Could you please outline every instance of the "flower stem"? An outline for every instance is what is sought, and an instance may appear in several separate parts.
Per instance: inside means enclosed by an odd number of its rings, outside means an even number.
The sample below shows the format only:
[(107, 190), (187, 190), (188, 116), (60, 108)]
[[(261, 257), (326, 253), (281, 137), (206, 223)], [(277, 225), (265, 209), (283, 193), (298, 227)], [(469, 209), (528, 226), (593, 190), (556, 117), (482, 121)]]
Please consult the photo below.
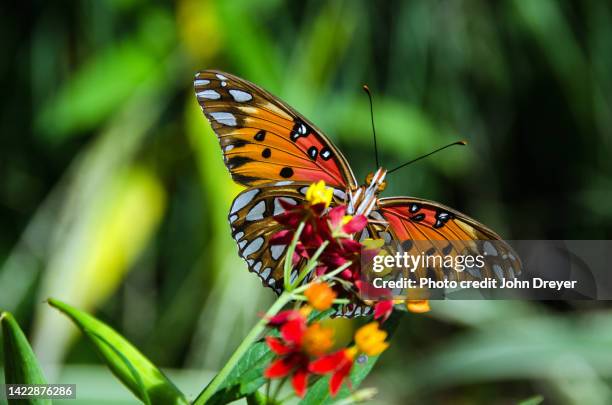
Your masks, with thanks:
[[(336, 269), (329, 273), (325, 274), (318, 279), (321, 281), (326, 281), (332, 278), (336, 275), (340, 273), (347, 268), (351, 266), (352, 262), (348, 261)], [(305, 291), (311, 284), (312, 283), (308, 283), (308, 284), (301, 286), (293, 291), (293, 294), (299, 294)]]
[(328, 245), (330, 241), (324, 241), (319, 247), (314, 254), (307, 263), (305, 267), (300, 274), (298, 278), (294, 284), (294, 288), (300, 285), (300, 284), (316, 266), (318, 262), (318, 259), (324, 250)]
[(293, 256), (300, 236), (305, 226), (305, 222), (301, 222), (298, 227), (288, 248), (285, 256), (283, 281), (284, 285), (284, 291), (291, 291), (292, 287), (291, 286), (290, 278), (291, 272), (293, 265)]
[(283, 386), (287, 380), (287, 376), (280, 381), (279, 382), (272, 396), (272, 399), (274, 403), (275, 403), (280, 392)]
[(230, 373), (246, 352), (257, 339), (266, 326), (267, 319), (280, 311), (292, 298), (292, 294), (288, 292), (283, 292), (260, 320), (255, 325), (250, 331), (223, 367), (193, 403), (193, 405), (201, 405), (206, 404), (222, 385)]

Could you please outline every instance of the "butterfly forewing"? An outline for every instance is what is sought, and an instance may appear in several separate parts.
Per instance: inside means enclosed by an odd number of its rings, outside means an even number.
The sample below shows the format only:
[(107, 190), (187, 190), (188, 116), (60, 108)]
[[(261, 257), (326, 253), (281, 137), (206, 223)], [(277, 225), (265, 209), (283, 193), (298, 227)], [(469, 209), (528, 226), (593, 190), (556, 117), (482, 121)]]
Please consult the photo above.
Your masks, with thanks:
[[(435, 268), (435, 278), (441, 280), (448, 278), (459, 280), (465, 279), (504, 278), (513, 278), (521, 273), (521, 263), (518, 256), (507, 243), (503, 242), (500, 236), (482, 224), (465, 215), (450, 208), (434, 202), (421, 199), (405, 197), (379, 199), (379, 209), (375, 215), (381, 215), (388, 225), (382, 237), (386, 239), (390, 237), (399, 242), (403, 250), (412, 255), (433, 254), (445, 256), (469, 255), (473, 256), (480, 255), (487, 256), (486, 265), (482, 268), (472, 267), (460, 273), (451, 269)], [(415, 277), (432, 277), (431, 270), (419, 269)]]
[(227, 73), (215, 71), (204, 71), (197, 74), (194, 81), (195, 90), (198, 101), (217, 136), (224, 154), (225, 163), (235, 181), (247, 187), (285, 180), (314, 182), (323, 179), (327, 184), (344, 189), (355, 186), (355, 179), (345, 159), (339, 151), (315, 126), (286, 104), (266, 91), (247, 81)]

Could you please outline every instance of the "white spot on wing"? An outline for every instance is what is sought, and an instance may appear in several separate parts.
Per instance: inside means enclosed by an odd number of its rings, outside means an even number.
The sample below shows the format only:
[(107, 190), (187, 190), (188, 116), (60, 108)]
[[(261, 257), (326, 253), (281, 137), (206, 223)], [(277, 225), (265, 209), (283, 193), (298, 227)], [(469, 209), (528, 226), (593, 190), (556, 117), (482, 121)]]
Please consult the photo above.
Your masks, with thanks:
[(253, 266), (253, 270), (258, 271), (260, 270), (262, 266), (262, 262), (260, 261), (259, 261)]
[(246, 217), (247, 222), (248, 221), (253, 221), (263, 219), (263, 215), (265, 211), (266, 208), (265, 201), (262, 200), (253, 207), (248, 213)]
[(226, 87), (227, 86), (227, 82), (223, 81), (222, 80), (221, 85), (222, 87)]
[(244, 232), (240, 231), (241, 232), (236, 233), (234, 237), (237, 241), (241, 240), (244, 235)]
[(252, 189), (247, 191), (240, 194), (234, 201), (229, 214), (233, 214), (243, 208), (259, 193), (260, 189)]
[(283, 186), (288, 185), (293, 183), (293, 181), (280, 181), (275, 183), (276, 186)]
[(211, 112), (210, 114), (216, 121), (228, 126), (236, 126), (237, 124), (236, 117), (232, 114), (228, 112)]
[(385, 243), (390, 243), (392, 239), (391, 234), (388, 232), (382, 231), (384, 232), (379, 232), (378, 235), (380, 238), (381, 236), (383, 240), (384, 238)]
[(509, 267), (508, 270), (508, 272), (510, 279), (515, 279), (516, 277), (516, 275), (513, 268), (511, 267)]
[(229, 145), (225, 147), (224, 150), (226, 152), (227, 152), (233, 149), (234, 147), (234, 145)]
[(196, 93), (196, 94), (199, 99), (205, 99), (216, 100), (221, 98), (221, 96), (217, 91), (213, 90), (205, 90), (201, 91)]
[(486, 255), (493, 256), (497, 256), (498, 254), (497, 250), (495, 248), (491, 242), (487, 241), (483, 243), (483, 249)]
[[(266, 269), (260, 273), (261, 277), (265, 279), (267, 279), (269, 276), (270, 278), (270, 272), (271, 274), (272, 270), (270, 267), (266, 267)], [(259, 262), (259, 266), (261, 269), (261, 262)], [(257, 270), (259, 270), (258, 268)]]
[(236, 102), (246, 102), (252, 100), (252, 95), (248, 93), (241, 90), (232, 89), (228, 91), (230, 94)]
[(250, 242), (246, 247), (243, 252), (243, 257), (247, 257), (251, 254), (257, 252), (261, 247), (263, 245), (264, 239), (263, 237), (258, 237)]
[[(274, 210), (273, 215), (277, 215), (285, 211), (284, 210), (284, 209), (279, 202), (280, 198), (275, 198), (274, 201)], [(297, 203), (298, 202), (293, 199), (289, 198), (282, 198), (284, 202), (288, 203), (292, 205), (296, 205)]]
[(236, 214), (232, 215), (231, 215), (229, 219), (230, 223), (234, 223), (238, 218), (238, 215), (234, 215)]
[(202, 79), (198, 79), (194, 81), (194, 85), (197, 86), (205, 86), (209, 84), (210, 84), (210, 80)]
[(271, 253), (271, 255), (274, 260), (278, 260), (285, 250), (286, 246), (287, 245), (274, 245), (270, 247)]
[(504, 279), (503, 271), (501, 267), (497, 264), (493, 264), (493, 269), (496, 275), (499, 280)]
[(218, 79), (223, 80), (228, 80), (228, 78), (221, 74), (217, 73), (216, 76)]
[(380, 221), (384, 221), (384, 217), (377, 211), (371, 211), (370, 216), (372, 219)]
[(334, 189), (333, 194), (338, 198), (342, 200), (344, 200), (346, 197), (346, 193), (343, 191), (339, 189)]

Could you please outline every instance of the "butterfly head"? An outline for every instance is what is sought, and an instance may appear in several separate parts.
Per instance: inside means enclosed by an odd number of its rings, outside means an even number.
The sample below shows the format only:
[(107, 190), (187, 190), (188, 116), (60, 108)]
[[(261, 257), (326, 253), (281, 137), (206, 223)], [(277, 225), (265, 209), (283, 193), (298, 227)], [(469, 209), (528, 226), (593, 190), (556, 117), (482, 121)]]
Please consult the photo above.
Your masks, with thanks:
[(369, 188), (376, 190), (378, 192), (384, 191), (387, 185), (385, 179), (387, 171), (383, 168), (379, 168), (375, 173), (370, 173), (366, 176), (365, 181), (365, 185)]

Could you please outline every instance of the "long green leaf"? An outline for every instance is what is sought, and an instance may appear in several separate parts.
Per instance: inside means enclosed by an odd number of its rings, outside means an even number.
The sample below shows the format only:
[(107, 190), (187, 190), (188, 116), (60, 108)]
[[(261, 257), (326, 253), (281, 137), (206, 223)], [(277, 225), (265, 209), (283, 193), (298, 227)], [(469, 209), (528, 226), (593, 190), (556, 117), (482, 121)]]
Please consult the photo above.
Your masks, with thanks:
[(94, 346), (106, 364), (117, 378), (142, 401), (153, 405), (160, 404), (187, 404), (185, 397), (159, 369), (123, 337), (110, 327), (92, 316), (55, 299), (50, 299), (49, 304), (68, 316), (82, 331)]
[[(9, 312), (0, 313), (0, 323), (2, 327), (2, 331), (4, 344), (5, 380), (6, 384), (47, 384), (46, 380), (35, 356), (23, 332), (14, 318)], [(41, 399), (20, 400), (20, 403), (34, 404), (38, 405), (43, 404), (51, 404), (51, 400)]]
[(537, 395), (532, 397), (531, 397), (520, 402), (518, 405), (537, 405), (541, 404), (544, 400), (543, 396), (539, 395)]

